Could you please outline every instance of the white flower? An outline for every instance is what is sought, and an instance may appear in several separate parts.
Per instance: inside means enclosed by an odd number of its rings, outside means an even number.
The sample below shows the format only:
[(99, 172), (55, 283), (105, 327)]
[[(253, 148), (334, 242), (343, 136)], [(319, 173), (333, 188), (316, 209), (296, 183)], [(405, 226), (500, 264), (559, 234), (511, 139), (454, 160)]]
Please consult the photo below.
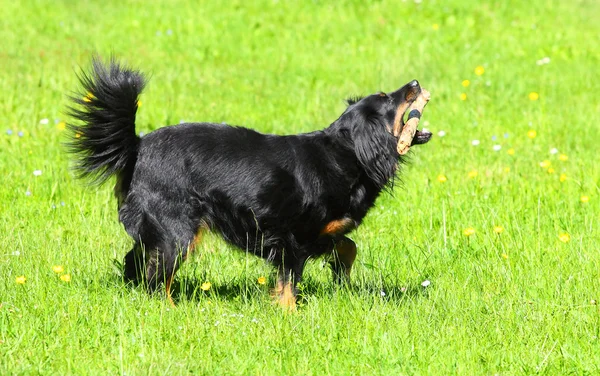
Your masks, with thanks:
[(475, 139), (476, 140), (472, 140), (471, 144), (474, 146), (478, 146), (480, 143), (480, 141)]
[(34, 170), (33, 173), (34, 176), (40, 176), (42, 175), (42, 171), (40, 170)]
[(426, 287), (427, 287), (432, 283), (428, 280), (424, 280), (421, 284), (421, 286)]
[(383, 297), (387, 296), (386, 295), (385, 291), (383, 290), (380, 291), (380, 296)]
[(553, 148), (550, 150), (550, 154), (556, 154), (558, 153), (558, 149), (557, 148)]
[(545, 57), (539, 60), (537, 60), (536, 64), (539, 66), (543, 65), (548, 64), (550, 63), (550, 59), (549, 57)]
[(40, 120), (40, 124), (45, 125), (47, 125), (49, 122), (50, 121), (46, 118)]
[(501, 150), (502, 146), (500, 145), (494, 145), (493, 148), (494, 151), (498, 151)]
[(444, 137), (446, 134), (447, 133), (443, 130), (441, 130), (438, 132), (438, 136), (440, 137)]

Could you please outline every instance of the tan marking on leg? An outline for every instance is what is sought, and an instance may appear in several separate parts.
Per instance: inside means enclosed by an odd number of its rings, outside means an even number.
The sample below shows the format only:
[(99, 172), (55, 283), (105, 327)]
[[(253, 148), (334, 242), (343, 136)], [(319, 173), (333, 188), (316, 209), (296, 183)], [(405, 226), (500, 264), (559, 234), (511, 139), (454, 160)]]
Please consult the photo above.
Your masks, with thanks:
[(326, 224), (320, 233), (321, 236), (326, 235), (341, 235), (348, 232), (356, 227), (354, 220), (350, 218), (341, 218), (343, 219), (334, 220)]
[(172, 275), (168, 277), (165, 284), (165, 290), (167, 299), (172, 307), (175, 307), (175, 304), (172, 297), (171, 292), (171, 288), (172, 282), (174, 278), (174, 275)]
[(346, 276), (346, 279), (349, 283), (352, 266), (356, 258), (357, 252), (356, 244), (350, 239), (346, 237), (344, 237), (337, 241), (335, 245), (335, 253), (334, 257), (337, 259), (333, 262), (339, 262), (343, 268)]
[(189, 244), (188, 249), (188, 250), (185, 257), (184, 256), (184, 261), (186, 260), (189, 254), (193, 252), (201, 241), (205, 232), (208, 230), (208, 226), (204, 223), (202, 223), (199, 227), (195, 236), (191, 243)]
[(292, 282), (288, 282), (282, 285), (282, 290), (279, 295), (279, 299), (278, 302), (281, 307), (287, 310), (292, 311), (296, 311), (296, 297), (293, 290)]

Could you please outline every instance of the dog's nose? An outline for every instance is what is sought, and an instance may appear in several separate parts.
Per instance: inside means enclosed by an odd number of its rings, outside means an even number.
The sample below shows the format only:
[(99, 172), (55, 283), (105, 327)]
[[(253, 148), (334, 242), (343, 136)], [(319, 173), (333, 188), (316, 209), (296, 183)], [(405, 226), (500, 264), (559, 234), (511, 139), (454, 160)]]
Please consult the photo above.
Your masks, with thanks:
[(408, 85), (411, 87), (417, 87), (419, 86), (419, 82), (415, 79), (416, 80), (412, 80), (411, 83), (410, 81)]

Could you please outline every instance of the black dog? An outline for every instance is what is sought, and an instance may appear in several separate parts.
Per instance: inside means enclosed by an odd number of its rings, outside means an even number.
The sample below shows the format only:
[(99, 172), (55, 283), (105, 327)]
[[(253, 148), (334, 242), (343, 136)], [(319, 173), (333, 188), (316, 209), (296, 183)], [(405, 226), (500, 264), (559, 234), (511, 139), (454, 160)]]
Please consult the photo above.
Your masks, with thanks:
[[(112, 61), (107, 65), (94, 58), (92, 73), (82, 73), (80, 80), (86, 93), (84, 97), (72, 98), (79, 106), (70, 109), (70, 114), (84, 125), (70, 124), (69, 150), (77, 155), (77, 170), (80, 176), (91, 178), (99, 184), (116, 174), (115, 194), (118, 200), (120, 220), (136, 244), (124, 259), (124, 275), (127, 280), (147, 283), (149, 291), (153, 291), (164, 281), (169, 300), (171, 283), (178, 266), (199, 240), (201, 229), (219, 232), (227, 242), (269, 260), (278, 268), (277, 293), (281, 305), (295, 307), (296, 284), (300, 281), (307, 258), (333, 253), (333, 278), (341, 282), (347, 279), (356, 254), (356, 245), (345, 235), (360, 224), (380, 193), (393, 180), (402, 159), (396, 149), (398, 138), (392, 134), (392, 126), (422, 90), (416, 80), (390, 94), (380, 93), (348, 101), (348, 108), (326, 129), (305, 134), (282, 136), (262, 134), (246, 128), (212, 123), (190, 123), (162, 128), (142, 137), (135, 135), (135, 122), (138, 97), (145, 85), (144, 75)], [(425, 144), (432, 137), (430, 132), (417, 131), (412, 144)]]

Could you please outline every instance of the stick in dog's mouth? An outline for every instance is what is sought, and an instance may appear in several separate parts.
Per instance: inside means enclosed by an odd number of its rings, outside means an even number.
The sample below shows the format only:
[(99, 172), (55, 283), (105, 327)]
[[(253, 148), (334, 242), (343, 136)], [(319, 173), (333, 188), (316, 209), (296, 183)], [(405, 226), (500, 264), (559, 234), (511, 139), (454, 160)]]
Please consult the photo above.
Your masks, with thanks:
[[(430, 92), (421, 88), (420, 92), (413, 102), (405, 102), (399, 106), (394, 125), (393, 132), (394, 136), (398, 137), (397, 151), (399, 155), (405, 155), (412, 145), (423, 144), (429, 141), (432, 135), (430, 132), (422, 131), (418, 131), (417, 128), (424, 108), (430, 99)], [(408, 118), (405, 124), (403, 121), (403, 117), (406, 112), (408, 112)]]

